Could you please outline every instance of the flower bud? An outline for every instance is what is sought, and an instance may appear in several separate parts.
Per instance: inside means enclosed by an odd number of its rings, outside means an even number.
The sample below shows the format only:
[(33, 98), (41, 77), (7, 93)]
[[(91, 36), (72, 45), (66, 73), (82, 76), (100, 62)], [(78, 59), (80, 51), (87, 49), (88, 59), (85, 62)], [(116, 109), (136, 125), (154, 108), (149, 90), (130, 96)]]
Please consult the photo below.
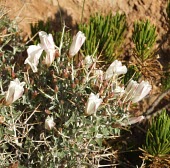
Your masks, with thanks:
[(105, 80), (103, 81), (103, 85), (106, 89), (108, 85), (108, 81)]
[(75, 78), (75, 84), (79, 85), (79, 79), (77, 78)]
[(59, 89), (57, 85), (56, 85), (54, 89), (55, 93), (58, 93)]
[(110, 92), (109, 94), (109, 98), (113, 98), (115, 96), (115, 92)]
[(91, 67), (93, 63), (93, 59), (91, 55), (90, 57), (89, 55), (85, 57), (84, 62), (86, 69), (90, 68)]
[(53, 122), (53, 117), (48, 116), (45, 121), (45, 129), (49, 130), (49, 131), (53, 129), (55, 125), (54, 120)]
[(98, 108), (102, 102), (103, 101), (100, 97), (99, 99), (99, 95), (94, 95), (96, 94), (91, 93), (87, 102), (85, 109), (85, 114), (87, 115), (91, 115), (95, 113), (96, 113), (96, 112)]
[(134, 103), (138, 102), (144, 98), (148, 93), (149, 95), (149, 91), (150, 92), (152, 88), (148, 81), (142, 81), (138, 86), (132, 99), (133, 104)]
[(67, 69), (64, 69), (63, 72), (63, 76), (64, 78), (68, 78), (69, 77), (69, 73)]
[(127, 122), (127, 119), (126, 121), (122, 121), (124, 122), (120, 124), (124, 126), (130, 125), (141, 122), (141, 121), (145, 119), (145, 118), (142, 114), (142, 116), (134, 117), (130, 117)]
[(59, 55), (59, 51), (57, 49), (55, 53), (55, 58), (57, 58), (61, 55)]
[(53, 75), (55, 74), (54, 70), (50, 70), (50, 74)]
[(51, 114), (51, 111), (47, 109), (45, 109), (45, 113), (49, 115)]
[(108, 101), (108, 97), (105, 97), (103, 100), (104, 103), (107, 103)]
[(5, 117), (4, 116), (0, 116), (0, 124), (3, 124), (5, 121)]
[(6, 101), (5, 104), (8, 105), (12, 104), (12, 103), (21, 97), (24, 91), (23, 85), (24, 87), (25, 83), (26, 82), (21, 82), (21, 84), (18, 78), (17, 78), (13, 81), (11, 81), (7, 92), (6, 94), (5, 101)]
[(69, 55), (72, 56), (76, 55), (85, 41), (86, 37), (84, 35), (80, 30), (76, 35), (76, 36), (73, 37), (73, 40), (69, 50)]
[(104, 88), (102, 86), (99, 91), (100, 95), (103, 95), (104, 91)]
[(72, 83), (71, 86), (72, 89), (75, 89), (76, 88), (76, 84), (74, 83)]
[(32, 98), (38, 97), (37, 96), (38, 94), (37, 90), (34, 90), (32, 94)]
[(60, 102), (63, 106), (64, 104), (64, 100), (60, 100)]

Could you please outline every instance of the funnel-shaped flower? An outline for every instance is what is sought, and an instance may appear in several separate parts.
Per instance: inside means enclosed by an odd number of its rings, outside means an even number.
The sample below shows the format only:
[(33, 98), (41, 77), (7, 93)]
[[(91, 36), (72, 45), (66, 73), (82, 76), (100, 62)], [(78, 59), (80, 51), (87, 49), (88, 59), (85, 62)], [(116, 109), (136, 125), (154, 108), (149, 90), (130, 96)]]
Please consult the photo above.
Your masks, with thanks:
[(5, 104), (8, 105), (12, 104), (13, 102), (20, 98), (23, 94), (24, 90), (23, 86), (25, 85), (25, 82), (21, 82), (21, 84), (18, 78), (17, 78), (13, 81), (11, 81), (7, 92), (6, 95), (5, 100)]
[(141, 116), (135, 117), (130, 117), (129, 119), (129, 123), (130, 125), (141, 122), (141, 121), (145, 119), (145, 118), (142, 114)]
[(85, 112), (86, 115), (90, 115), (96, 113), (96, 112), (98, 108), (102, 102), (103, 101), (100, 97), (99, 99), (99, 95), (94, 95), (96, 94), (91, 93), (88, 100), (86, 105)]
[(141, 116), (135, 117), (131, 117), (127, 120), (123, 121), (121, 124), (122, 126), (126, 126), (134, 124), (139, 123), (146, 118), (142, 115)]
[(135, 81), (133, 80), (131, 80), (127, 86), (126, 90), (125, 88), (126, 96), (124, 101), (126, 102), (132, 99), (139, 84)]
[(40, 33), (39, 31), (40, 43), (41, 44), (36, 45), (32, 45), (28, 47), (27, 51), (28, 55), (28, 57), (25, 61), (25, 65), (26, 64), (28, 63), (31, 67), (34, 73), (38, 71), (37, 67), (39, 62), (40, 57), (44, 49), (46, 53), (45, 61), (44, 59), (44, 61), (47, 66), (50, 66), (54, 60), (55, 58), (56, 51), (55, 46), (52, 35), (50, 33), (49, 36), (46, 32), (42, 31)]
[(39, 32), (39, 36), (41, 44), (41, 45), (45, 51), (46, 53), (45, 64), (48, 66), (50, 66), (54, 60), (55, 58), (56, 49), (55, 48), (55, 44), (53, 40), (52, 34), (47, 34), (46, 32), (42, 31)]
[(136, 90), (134, 96), (133, 94), (132, 102), (134, 103), (138, 102), (144, 98), (148, 93), (149, 95), (149, 91), (150, 92), (152, 88), (148, 81), (142, 81), (138, 86)]
[(53, 129), (54, 125), (55, 127), (55, 121), (54, 123), (53, 117), (48, 116), (45, 121), (45, 129), (49, 130)]
[(105, 73), (105, 79), (107, 80), (111, 78), (115, 75), (127, 74), (125, 73), (127, 73), (127, 69), (126, 66), (122, 66), (122, 63), (120, 61), (116, 60), (108, 67), (108, 68)]
[(85, 41), (86, 38), (84, 34), (80, 31), (76, 34), (77, 35), (73, 37), (73, 40), (69, 50), (69, 55), (72, 56), (76, 55)]
[(43, 49), (41, 45), (39, 44), (37, 45), (33, 45), (29, 46), (27, 50), (28, 56), (24, 63), (25, 64), (29, 64), (31, 67), (34, 73), (38, 71), (37, 67), (39, 62), (40, 57), (43, 51)]
[(147, 82), (143, 81), (140, 84), (135, 81), (131, 80), (128, 85), (125, 91), (126, 91), (126, 96), (125, 101), (131, 100), (134, 104), (135, 103), (143, 99), (150, 91), (152, 87), (151, 86), (147, 80)]

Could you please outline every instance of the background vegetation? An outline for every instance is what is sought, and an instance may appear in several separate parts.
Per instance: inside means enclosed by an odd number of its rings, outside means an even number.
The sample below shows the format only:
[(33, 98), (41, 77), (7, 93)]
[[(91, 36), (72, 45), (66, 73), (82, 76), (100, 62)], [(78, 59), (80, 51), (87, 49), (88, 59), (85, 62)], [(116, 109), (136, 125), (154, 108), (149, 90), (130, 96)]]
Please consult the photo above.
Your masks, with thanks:
[[(81, 50), (73, 59), (68, 57), (68, 53), (72, 40), (72, 35), (70, 30), (66, 30), (63, 24), (63, 30), (56, 32), (50, 27), (50, 19), (45, 23), (40, 20), (37, 24), (31, 25), (32, 37), (34, 38), (25, 44), (20, 34), (15, 21), (9, 19), (5, 9), (1, 9), (0, 14), (0, 87), (1, 91), (0, 100), (0, 166), (5, 167), (46, 167), (120, 167), (153, 167), (170, 167), (170, 135), (169, 130), (170, 124), (168, 98), (169, 94), (169, 85), (170, 81), (169, 74), (169, 68), (160, 66), (157, 54), (161, 46), (156, 49), (156, 37), (157, 39), (156, 26), (148, 20), (136, 21), (133, 28), (132, 41), (135, 47), (128, 49), (133, 51), (130, 56), (134, 58), (129, 62), (122, 54), (126, 37), (127, 23), (125, 14), (120, 14), (103, 16), (98, 13), (90, 18), (89, 23), (82, 23), (78, 25), (78, 30), (80, 30), (86, 35), (86, 41)], [(94, 69), (84, 68), (85, 64), (79, 64), (89, 55), (93, 57), (93, 64), (99, 69), (105, 71), (112, 62), (117, 59), (122, 61), (128, 68), (127, 74), (122, 76), (115, 81), (125, 87), (131, 78), (138, 81), (147, 80), (151, 82), (154, 89), (158, 83), (162, 84), (158, 91), (157, 101), (144, 111), (140, 111), (145, 107), (145, 101), (130, 105), (127, 109), (127, 104), (120, 105), (116, 98), (110, 94), (112, 89), (108, 83), (100, 87), (100, 81), (97, 81), (94, 74), (89, 74)], [(39, 69), (37, 73), (33, 73), (29, 67), (23, 63), (27, 56), (26, 50), (31, 45), (37, 45), (40, 41), (37, 34), (40, 30), (52, 34), (55, 43), (59, 50), (59, 57), (56, 53), (56, 58), (52, 66), (48, 67), (42, 63), (45, 53), (40, 60)], [(8, 106), (5, 103), (5, 95), (9, 85), (15, 78), (26, 83), (23, 96), (19, 100)], [(105, 94), (104, 105), (98, 111), (97, 115), (86, 116), (84, 113), (90, 92), (96, 93)], [(143, 114), (146, 118), (143, 123), (130, 126), (125, 124), (130, 117), (129, 113), (137, 117), (139, 112)], [(48, 117), (53, 117), (55, 125), (54, 128), (49, 130), (45, 128), (45, 122)], [(169, 22), (170, 1), (167, 5), (167, 21)], [(133, 161), (128, 158), (127, 152), (129, 156), (136, 156)], [(85, 78), (89, 75), (89, 81)]]

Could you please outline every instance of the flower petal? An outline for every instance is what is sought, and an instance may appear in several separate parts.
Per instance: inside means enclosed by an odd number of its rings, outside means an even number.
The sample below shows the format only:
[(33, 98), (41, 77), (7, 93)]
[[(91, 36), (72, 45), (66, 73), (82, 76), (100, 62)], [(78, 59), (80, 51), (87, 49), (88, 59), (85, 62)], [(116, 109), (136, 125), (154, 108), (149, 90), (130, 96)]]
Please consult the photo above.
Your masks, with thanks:
[(38, 71), (37, 66), (39, 62), (40, 57), (43, 51), (43, 49), (41, 45), (39, 44), (37, 45), (33, 45), (29, 46), (29, 48), (27, 50), (28, 56), (24, 63), (25, 64), (29, 64), (31, 67), (34, 73)]

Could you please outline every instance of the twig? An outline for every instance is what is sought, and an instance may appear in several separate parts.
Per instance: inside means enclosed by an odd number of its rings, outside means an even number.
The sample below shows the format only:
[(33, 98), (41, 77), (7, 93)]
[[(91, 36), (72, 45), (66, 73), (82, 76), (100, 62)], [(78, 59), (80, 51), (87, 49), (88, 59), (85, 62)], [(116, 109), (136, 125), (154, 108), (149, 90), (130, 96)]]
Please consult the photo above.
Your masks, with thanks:
[(25, 125), (31, 117), (32, 117), (35, 112), (40, 112), (36, 110), (39, 108), (40, 104), (39, 104), (32, 113), (27, 119), (24, 123)]
[(15, 34), (17, 33), (8, 33), (10, 34), (0, 35), (0, 38), (7, 37)]
[(12, 123), (14, 134), (14, 141), (16, 145), (21, 146), (21, 145), (18, 140), (16, 128), (16, 124), (14, 120), (14, 117), (12, 111), (12, 106), (10, 106), (10, 113), (12, 118), (12, 122), (14, 123)]
[(108, 167), (117, 166), (120, 164), (110, 164), (106, 165), (98, 165), (98, 168), (103, 167), (107, 167), (110, 166)]
[[(61, 54), (61, 52), (63, 44), (64, 35), (66, 26), (65, 27), (65, 23), (63, 23), (64, 26), (63, 27), (62, 34), (60, 42), (59, 51), (59, 57)], [(59, 60), (60, 60), (60, 59), (59, 58)]]
[(30, 42), (35, 38), (35, 35), (36, 37), (39, 32), (37, 32), (33, 37), (32, 36), (30, 40), (26, 42), (26, 45)]
[(170, 89), (169, 89), (157, 97), (156, 101), (152, 104), (150, 108), (146, 110), (146, 113), (145, 111), (144, 116), (146, 116), (152, 113), (153, 113), (153, 112), (155, 108), (165, 96), (166, 96), (170, 93)]
[(170, 107), (170, 104), (167, 104), (167, 105), (160, 109), (156, 111), (155, 111), (152, 113), (146, 116), (145, 118), (148, 119), (153, 116), (157, 116), (156, 115), (161, 113), (163, 109), (166, 109)]

